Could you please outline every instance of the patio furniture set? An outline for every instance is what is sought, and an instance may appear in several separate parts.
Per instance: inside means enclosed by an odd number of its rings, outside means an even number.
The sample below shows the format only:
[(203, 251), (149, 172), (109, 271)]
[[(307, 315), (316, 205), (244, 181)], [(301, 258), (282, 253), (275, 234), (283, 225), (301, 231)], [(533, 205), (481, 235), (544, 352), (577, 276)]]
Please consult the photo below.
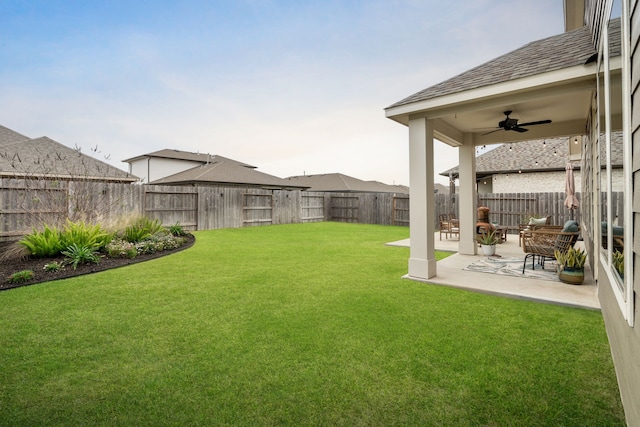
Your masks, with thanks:
[[(555, 260), (555, 252), (566, 253), (577, 241), (580, 233), (580, 229), (576, 221), (570, 220), (563, 225), (551, 225), (551, 216), (540, 218), (531, 218), (527, 224), (520, 224), (518, 228), (519, 244), (522, 248), (525, 255), (523, 266), (524, 273), (527, 261), (531, 259), (533, 269), (535, 269), (536, 261), (544, 268), (545, 261), (550, 259)], [(476, 238), (479, 242), (482, 235), (493, 231), (499, 243), (506, 241), (508, 228), (489, 221), (489, 208), (481, 207), (478, 210), (478, 220), (476, 224)], [(439, 216), (440, 228), (440, 241), (444, 233), (446, 238), (452, 237), (459, 239), (459, 220), (453, 216), (445, 214)]]

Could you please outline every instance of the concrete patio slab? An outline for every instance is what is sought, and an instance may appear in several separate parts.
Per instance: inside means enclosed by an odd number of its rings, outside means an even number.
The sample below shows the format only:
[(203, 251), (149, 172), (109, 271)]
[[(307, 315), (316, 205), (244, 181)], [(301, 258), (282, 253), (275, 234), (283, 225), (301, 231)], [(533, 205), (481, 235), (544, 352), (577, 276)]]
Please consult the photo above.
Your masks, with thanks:
[[(427, 283), (454, 287), (472, 291), (515, 298), (575, 307), (599, 310), (600, 305), (597, 295), (597, 287), (588, 264), (585, 269), (585, 282), (581, 285), (571, 285), (560, 282), (500, 275), (464, 270), (464, 268), (478, 260), (487, 258), (478, 249), (479, 255), (473, 256), (456, 253), (442, 260), (437, 262), (437, 275), (423, 282)], [(524, 261), (524, 253), (518, 244), (518, 235), (509, 235), (507, 241), (497, 246), (496, 255), (504, 257), (518, 257)], [(440, 250), (457, 252), (459, 241), (452, 239), (439, 239), (439, 233), (435, 234), (435, 248)], [(388, 243), (389, 246), (409, 247), (410, 243), (409, 238), (404, 240)], [(575, 246), (580, 246), (583, 242), (578, 242)], [(404, 276), (412, 280), (416, 279)]]

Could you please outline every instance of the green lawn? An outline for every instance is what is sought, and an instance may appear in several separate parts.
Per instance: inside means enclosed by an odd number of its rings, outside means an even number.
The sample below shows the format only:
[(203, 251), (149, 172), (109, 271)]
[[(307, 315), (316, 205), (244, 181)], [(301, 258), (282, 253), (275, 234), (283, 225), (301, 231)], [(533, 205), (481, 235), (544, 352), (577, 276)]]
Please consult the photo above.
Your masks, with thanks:
[(483, 295), (401, 279), (407, 268), (408, 248), (383, 246), (387, 242), (408, 237), (408, 228), (332, 223), (315, 223), (197, 232), (197, 243), (188, 250), (157, 260), (92, 275), (0, 292), (0, 425), (254, 425), (587, 426), (624, 425), (624, 421), (602, 316), (598, 312)]

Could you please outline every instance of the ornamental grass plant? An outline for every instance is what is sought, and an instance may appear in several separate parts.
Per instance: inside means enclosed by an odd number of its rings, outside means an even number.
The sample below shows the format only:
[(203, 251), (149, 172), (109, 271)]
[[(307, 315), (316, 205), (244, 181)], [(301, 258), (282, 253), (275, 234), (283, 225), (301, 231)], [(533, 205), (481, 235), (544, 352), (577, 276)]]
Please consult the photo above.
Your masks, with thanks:
[(312, 223), (197, 232), (195, 246), (174, 255), (105, 272), (0, 292), (0, 425), (419, 425), (624, 426), (624, 419), (602, 317), (599, 312), (492, 296), (401, 279), (407, 269), (408, 249), (383, 244), (408, 237), (408, 228), (335, 223)]

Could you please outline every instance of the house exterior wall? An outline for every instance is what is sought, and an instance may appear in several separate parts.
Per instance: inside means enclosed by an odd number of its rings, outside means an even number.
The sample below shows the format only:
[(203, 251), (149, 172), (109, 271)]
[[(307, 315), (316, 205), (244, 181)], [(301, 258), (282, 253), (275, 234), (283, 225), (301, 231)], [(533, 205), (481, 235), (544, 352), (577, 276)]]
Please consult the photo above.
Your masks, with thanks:
[(202, 163), (185, 160), (159, 158), (153, 157), (149, 158), (145, 158), (130, 162), (130, 173), (140, 178), (142, 183), (146, 183), (172, 175), (195, 167)]
[[(492, 188), (494, 193), (516, 193), (531, 192), (535, 193), (558, 192), (565, 192), (565, 171), (554, 171), (552, 172), (517, 173), (493, 175), (492, 180)], [(616, 169), (612, 171), (612, 181), (613, 191), (623, 191), (624, 185), (624, 172), (620, 169)], [(582, 191), (581, 178), (580, 170), (574, 170), (575, 191), (579, 193)]]
[(148, 168), (149, 164), (149, 158), (144, 158), (130, 162), (129, 163), (129, 172), (133, 175), (139, 177), (141, 183), (149, 183), (148, 176), (149, 172)]
[[(631, 169), (631, 180), (628, 191), (633, 200), (632, 217), (626, 221), (626, 227), (632, 227), (631, 240), (627, 241), (628, 233), (625, 237), (624, 251), (631, 251), (631, 264), (625, 263), (625, 276), (627, 286), (631, 287), (631, 296), (625, 303), (621, 303), (612, 275), (608, 272), (600, 254), (597, 218), (593, 220), (592, 228), (584, 243), (590, 242), (592, 252), (591, 256), (595, 256), (595, 272), (598, 283), (599, 298), (614, 362), (627, 423), (630, 427), (640, 425), (640, 334), (638, 294), (640, 279), (640, 241), (639, 237), (640, 229), (640, 133), (640, 110), (633, 107), (640, 103), (639, 83), (640, 79), (640, 53), (638, 49), (640, 21), (640, 11), (638, 11), (638, 0), (623, 0), (628, 6), (629, 15), (622, 14), (623, 26), (623, 78), (626, 72), (630, 72), (630, 90), (625, 92), (631, 94), (629, 105), (630, 127), (623, 129), (628, 138), (625, 143), (630, 142), (632, 155), (625, 166)], [(593, 23), (592, 27), (596, 31), (606, 28), (606, 19), (602, 11), (607, 3), (599, 1), (587, 1), (589, 14), (587, 21)], [(600, 202), (597, 175), (594, 171), (587, 186), (592, 188), (591, 200), (595, 206)], [(593, 166), (599, 162), (594, 147), (586, 145), (586, 149), (591, 151), (586, 158), (593, 158)], [(624, 27), (625, 23), (630, 31), (626, 34), (631, 45), (624, 48)], [(597, 115), (594, 111), (592, 121), (597, 124)], [(593, 39), (598, 40), (603, 34), (596, 34)], [(631, 310), (628, 310), (629, 299), (631, 303)], [(624, 317), (631, 317), (631, 321)]]

